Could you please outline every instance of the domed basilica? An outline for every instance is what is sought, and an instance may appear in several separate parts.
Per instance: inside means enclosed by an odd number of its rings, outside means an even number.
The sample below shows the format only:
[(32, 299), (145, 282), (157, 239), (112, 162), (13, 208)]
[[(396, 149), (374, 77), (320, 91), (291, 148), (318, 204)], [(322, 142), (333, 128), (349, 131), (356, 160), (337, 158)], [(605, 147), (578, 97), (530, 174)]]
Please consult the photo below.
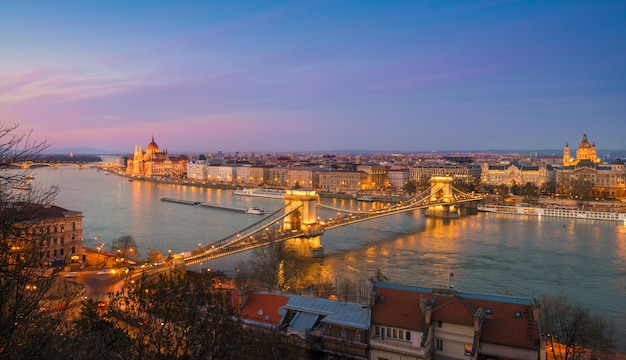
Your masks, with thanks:
[(595, 144), (591, 144), (588, 142), (586, 133), (582, 133), (584, 134), (576, 152), (576, 158), (571, 158), (571, 152), (569, 146), (567, 142), (564, 148), (563, 161), (563, 166), (576, 166), (580, 162), (586, 160), (596, 164), (602, 163), (601, 162), (597, 155), (597, 150)]

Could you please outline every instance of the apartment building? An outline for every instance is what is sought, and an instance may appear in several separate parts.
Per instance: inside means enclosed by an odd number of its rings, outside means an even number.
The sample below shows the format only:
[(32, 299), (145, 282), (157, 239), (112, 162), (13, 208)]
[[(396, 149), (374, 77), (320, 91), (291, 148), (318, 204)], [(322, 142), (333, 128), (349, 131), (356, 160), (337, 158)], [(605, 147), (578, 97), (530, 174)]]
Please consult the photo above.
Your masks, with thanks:
[(321, 171), (319, 174), (319, 190), (322, 191), (351, 193), (367, 189), (368, 178), (366, 173), (359, 171)]
[(539, 326), (539, 305), (536, 300), (527, 298), (499, 295), (462, 292), (450, 288), (436, 289), (375, 282), (372, 297), (373, 304), (370, 329), (370, 358), (378, 360), (420, 359), (491, 359), (530, 360), (545, 359), (545, 349)]
[(12, 247), (19, 249), (28, 246), (29, 242), (38, 242), (38, 257), (42, 265), (57, 266), (63, 266), (72, 263), (77, 263), (83, 260), (82, 252), (82, 212), (68, 210), (54, 205), (32, 204), (24, 204), (22, 211), (29, 214), (28, 219), (16, 222), (16, 227), (23, 229), (21, 236), (12, 241)]

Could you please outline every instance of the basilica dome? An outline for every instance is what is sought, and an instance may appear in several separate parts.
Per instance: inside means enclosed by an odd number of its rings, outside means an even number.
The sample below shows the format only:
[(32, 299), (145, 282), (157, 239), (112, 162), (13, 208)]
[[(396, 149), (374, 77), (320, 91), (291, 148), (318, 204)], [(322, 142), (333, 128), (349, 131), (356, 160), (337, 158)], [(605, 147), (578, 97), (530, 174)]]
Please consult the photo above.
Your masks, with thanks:
[(579, 149), (586, 148), (590, 148), (592, 147), (590, 143), (588, 142), (586, 133), (584, 133), (583, 136), (582, 140), (579, 145), (578, 148)]

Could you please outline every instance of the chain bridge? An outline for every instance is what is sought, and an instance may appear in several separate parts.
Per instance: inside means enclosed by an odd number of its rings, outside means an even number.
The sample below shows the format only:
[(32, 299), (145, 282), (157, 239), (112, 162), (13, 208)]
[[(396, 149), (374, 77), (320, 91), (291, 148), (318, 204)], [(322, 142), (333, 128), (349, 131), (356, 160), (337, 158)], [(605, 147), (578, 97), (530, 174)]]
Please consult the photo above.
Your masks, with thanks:
[[(395, 205), (369, 211), (355, 211), (332, 207), (319, 203), (319, 197), (315, 191), (307, 190), (287, 190), (284, 197), (285, 203), (283, 207), (235, 233), (191, 251), (183, 260), (186, 266), (198, 264), (217, 258), (280, 242), (290, 241), (287, 244), (304, 254), (311, 256), (319, 256), (323, 254), (323, 248), (320, 237), (328, 230), (378, 218), (425, 208), (427, 216), (454, 218), (459, 217), (459, 208), (465, 203), (482, 200), (481, 196), (465, 193), (453, 187), (451, 177), (432, 177), (431, 187), (423, 192), (407, 200)], [(317, 208), (326, 208), (337, 212), (338, 216), (328, 219), (320, 219), (317, 215)]]

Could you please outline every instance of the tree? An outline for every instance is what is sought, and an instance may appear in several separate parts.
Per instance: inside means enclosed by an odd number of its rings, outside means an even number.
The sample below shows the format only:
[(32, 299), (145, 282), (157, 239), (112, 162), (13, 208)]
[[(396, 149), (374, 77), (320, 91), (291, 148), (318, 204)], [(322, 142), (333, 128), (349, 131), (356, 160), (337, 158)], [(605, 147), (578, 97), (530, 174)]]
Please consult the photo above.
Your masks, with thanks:
[(504, 184), (499, 184), (496, 189), (496, 193), (500, 202), (504, 201), (504, 199), (508, 197), (509, 193), (509, 188), (508, 186)]
[(372, 282), (385, 282), (389, 281), (389, 278), (385, 275), (384, 274), (381, 269), (376, 269), (375, 273), (374, 274), (369, 280)]
[(32, 132), (20, 135), (17, 125), (7, 125), (0, 122), (0, 358), (14, 359), (31, 358), (53, 358), (65, 353), (72, 328), (69, 309), (77, 300), (81, 287), (58, 276), (56, 271), (42, 262), (42, 255), (52, 235), (41, 227), (40, 220), (47, 208), (45, 205), (53, 203), (58, 191), (54, 186), (46, 189), (29, 186), (29, 169), (20, 166), (41, 157), (41, 152), (48, 147), (46, 141), (38, 142), (31, 139)]
[(406, 182), (403, 187), (403, 190), (407, 192), (407, 194), (411, 195), (415, 193), (417, 189), (417, 185), (415, 181), (411, 180), (407, 182)]
[(544, 295), (542, 298), (541, 327), (548, 339), (553, 358), (566, 360), (580, 358), (584, 352), (592, 358), (597, 359), (602, 359), (605, 349), (614, 349), (614, 327), (612, 323), (606, 321), (599, 317), (591, 315), (587, 308), (570, 303), (567, 293), (561, 292), (555, 296)]
[(113, 240), (111, 249), (113, 253), (116, 253), (118, 258), (125, 259), (135, 259), (137, 255), (137, 246), (135, 241), (133, 237), (129, 235), (124, 235), (126, 236), (122, 236), (115, 240)]
[[(285, 248), (284, 243), (276, 243), (254, 249), (252, 258), (247, 266), (239, 269), (245, 269), (250, 272), (244, 276), (249, 279), (256, 281), (269, 289), (278, 288), (282, 290), (286, 290), (292, 288), (300, 288), (297, 284), (304, 274), (303, 263), (294, 253), (289, 251)], [(244, 278), (243, 274), (238, 278)]]
[(532, 203), (536, 203), (539, 196), (539, 191), (537, 186), (529, 182), (527, 182), (522, 188), (522, 194), (527, 202)]
[(510, 188), (510, 192), (514, 195), (520, 195), (521, 193), (521, 189), (519, 185), (515, 182), (514, 181)]
[[(131, 345), (128, 351), (128, 358), (167, 359), (299, 359), (300, 352), (292, 346), (288, 338), (273, 332), (244, 327), (241, 319), (237, 318), (230, 291), (215, 288), (212, 276), (206, 273), (176, 271), (161, 275), (154, 279), (144, 278), (123, 293), (117, 294), (111, 304), (112, 310), (118, 320), (115, 326), (118, 331), (123, 329)], [(95, 321), (96, 328), (101, 323)]]

